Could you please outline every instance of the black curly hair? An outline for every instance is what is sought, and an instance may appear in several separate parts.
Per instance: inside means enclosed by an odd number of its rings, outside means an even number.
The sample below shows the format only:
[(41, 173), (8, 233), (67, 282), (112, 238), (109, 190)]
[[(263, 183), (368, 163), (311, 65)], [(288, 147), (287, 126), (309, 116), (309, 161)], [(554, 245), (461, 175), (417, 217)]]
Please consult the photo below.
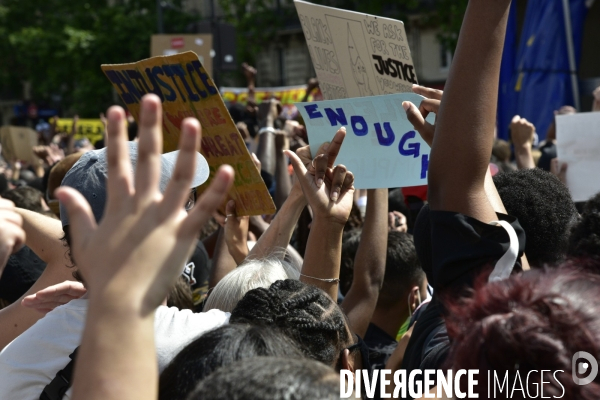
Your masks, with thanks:
[(245, 359), (268, 356), (275, 356), (301, 360), (303, 356), (295, 342), (290, 337), (271, 327), (245, 324), (228, 324), (205, 333), (182, 349), (161, 374), (159, 384), (159, 400), (185, 400), (199, 382), (221, 367), (229, 367)]
[(345, 315), (339, 307), (324, 291), (296, 280), (289, 279), (274, 282), (268, 289), (262, 288), (254, 289), (246, 293), (231, 313), (230, 323), (240, 323), (261, 324), (278, 327), (282, 331), (297, 342), (302, 352), (308, 357), (334, 367), (343, 349), (352, 344), (352, 337), (347, 324)]
[(587, 201), (579, 222), (572, 228), (569, 240), (568, 255), (571, 257), (587, 257), (600, 258), (600, 192)]
[(563, 260), (567, 252), (570, 227), (577, 222), (578, 214), (571, 196), (566, 186), (555, 176), (538, 168), (520, 170), (496, 175), (493, 179), (502, 201), (508, 213), (518, 219), (526, 234), (526, 243), (525, 252), (530, 264), (535, 267), (540, 267), (546, 264), (554, 265)]
[(200, 382), (193, 392), (189, 395), (188, 400), (219, 400), (223, 399), (238, 400), (316, 400), (340, 400), (340, 385), (339, 375), (331, 368), (321, 364), (314, 360), (277, 357), (257, 357), (241, 360), (234, 364), (217, 369), (210, 377)]

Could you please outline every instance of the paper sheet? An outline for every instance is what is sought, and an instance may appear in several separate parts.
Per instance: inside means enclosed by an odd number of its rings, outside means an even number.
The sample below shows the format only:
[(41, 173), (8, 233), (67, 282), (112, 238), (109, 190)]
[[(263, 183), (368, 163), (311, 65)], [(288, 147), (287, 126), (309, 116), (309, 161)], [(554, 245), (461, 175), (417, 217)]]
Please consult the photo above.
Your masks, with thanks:
[[(402, 106), (402, 101), (411, 101), (418, 107), (424, 97), (411, 93), (400, 93), (390, 95), (306, 103), (298, 103), (297, 106), (304, 119), (312, 150), (318, 149), (320, 145), (331, 140), (339, 127), (346, 126), (347, 133), (336, 163), (345, 165), (355, 176), (355, 187), (359, 189), (403, 187), (426, 185), (430, 147), (426, 144), (407, 119), (406, 114)], [(430, 114), (426, 120), (433, 122), (436, 114)]]
[(575, 202), (586, 201), (600, 191), (600, 112), (590, 112), (570, 115), (556, 115), (557, 154), (559, 163), (567, 163), (566, 183)]

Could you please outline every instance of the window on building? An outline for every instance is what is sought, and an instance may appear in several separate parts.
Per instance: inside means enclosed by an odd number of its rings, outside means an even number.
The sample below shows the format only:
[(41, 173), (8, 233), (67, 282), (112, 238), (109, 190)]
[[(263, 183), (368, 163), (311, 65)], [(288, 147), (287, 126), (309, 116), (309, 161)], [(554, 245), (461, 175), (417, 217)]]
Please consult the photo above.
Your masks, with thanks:
[(440, 66), (442, 70), (450, 69), (448, 68), (450, 67), (452, 60), (452, 54), (450, 50), (444, 45), (440, 43)]

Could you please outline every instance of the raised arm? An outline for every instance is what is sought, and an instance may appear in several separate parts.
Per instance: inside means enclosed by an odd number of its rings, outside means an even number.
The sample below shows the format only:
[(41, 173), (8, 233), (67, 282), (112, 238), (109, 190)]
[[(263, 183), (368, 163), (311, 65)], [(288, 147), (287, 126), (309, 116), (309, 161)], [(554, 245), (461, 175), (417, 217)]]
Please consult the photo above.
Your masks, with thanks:
[[(351, 212), (354, 192), (354, 176), (341, 165), (333, 167), (334, 159), (328, 154), (319, 155), (313, 160), (314, 168), (310, 172), (300, 158), (294, 153), (287, 151), (306, 198), (313, 211), (313, 220), (304, 257), (300, 280), (325, 290), (333, 299), (337, 298), (341, 257), (341, 249), (343, 228)], [(336, 135), (340, 134), (345, 135), (345, 129), (341, 128)]]
[(429, 201), (432, 210), (443, 210), (459, 212), (485, 222), (489, 222), (496, 219), (496, 215), (486, 195), (484, 184), (493, 142), (493, 135), (496, 119), (496, 104), (500, 66), (510, 0), (471, 0), (467, 7), (450, 73), (437, 119), (430, 159), (428, 176), (429, 188)]
[(514, 147), (516, 163), (519, 169), (528, 169), (535, 168), (535, 164), (532, 153), (532, 148), (534, 139), (535, 127), (532, 123), (517, 115), (513, 117), (510, 125), (511, 137)]
[(23, 222), (23, 228), (26, 233), (26, 244), (47, 264), (42, 274), (31, 288), (18, 300), (0, 311), (0, 334), (0, 350), (39, 320), (45, 314), (34, 309), (24, 307), (21, 303), (23, 298), (46, 288), (68, 280), (74, 281), (73, 270), (65, 248), (60, 240), (63, 232), (60, 221), (42, 215), (31, 211), (17, 208), (17, 212), (21, 215)]
[(80, 193), (70, 188), (62, 187), (56, 194), (67, 208), (73, 234), (72, 250), (89, 287), (89, 307), (78, 358), (87, 361), (75, 363), (72, 399), (101, 400), (157, 399), (158, 367), (154, 345), (154, 311), (166, 296), (172, 283), (177, 279), (196, 242), (197, 233), (218, 207), (233, 182), (233, 171), (231, 167), (221, 167), (210, 185), (188, 215), (182, 206), (188, 194), (200, 136), (200, 126), (197, 120), (187, 119), (183, 121), (179, 155), (173, 176), (163, 196), (159, 192), (160, 151), (162, 147), (160, 98), (146, 94), (141, 103), (139, 155), (136, 174), (138, 178), (134, 184), (126, 144), (125, 114), (121, 108), (109, 109), (108, 146), (108, 196), (105, 216), (97, 226), (89, 205)]
[(44, 262), (49, 263), (62, 260), (63, 264), (67, 262), (66, 249), (61, 240), (64, 234), (60, 221), (26, 209), (17, 208), (16, 210), (21, 216), (23, 220), (23, 228), (27, 235), (26, 243)]
[(341, 305), (349, 320), (352, 331), (360, 336), (364, 337), (376, 306), (385, 273), (388, 230), (388, 189), (369, 189), (367, 193), (367, 208), (359, 246), (354, 261), (354, 271), (352, 284)]

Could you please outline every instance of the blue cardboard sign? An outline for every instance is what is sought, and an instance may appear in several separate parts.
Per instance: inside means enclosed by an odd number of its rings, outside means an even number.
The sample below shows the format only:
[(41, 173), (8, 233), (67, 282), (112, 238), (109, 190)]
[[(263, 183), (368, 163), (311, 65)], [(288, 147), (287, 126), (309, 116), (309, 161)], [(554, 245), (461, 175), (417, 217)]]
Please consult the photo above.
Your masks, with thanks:
[[(322, 144), (331, 140), (338, 129), (342, 126), (346, 126), (347, 134), (335, 164), (344, 164), (355, 176), (355, 188), (360, 189), (407, 187), (427, 184), (427, 176), (430, 148), (415, 130), (407, 118), (402, 105), (403, 101), (410, 101), (418, 107), (424, 97), (411, 93), (400, 93), (386, 95), (316, 102), (296, 103), (305, 123), (313, 153)], [(429, 114), (427, 121), (434, 123), (435, 114)]]

